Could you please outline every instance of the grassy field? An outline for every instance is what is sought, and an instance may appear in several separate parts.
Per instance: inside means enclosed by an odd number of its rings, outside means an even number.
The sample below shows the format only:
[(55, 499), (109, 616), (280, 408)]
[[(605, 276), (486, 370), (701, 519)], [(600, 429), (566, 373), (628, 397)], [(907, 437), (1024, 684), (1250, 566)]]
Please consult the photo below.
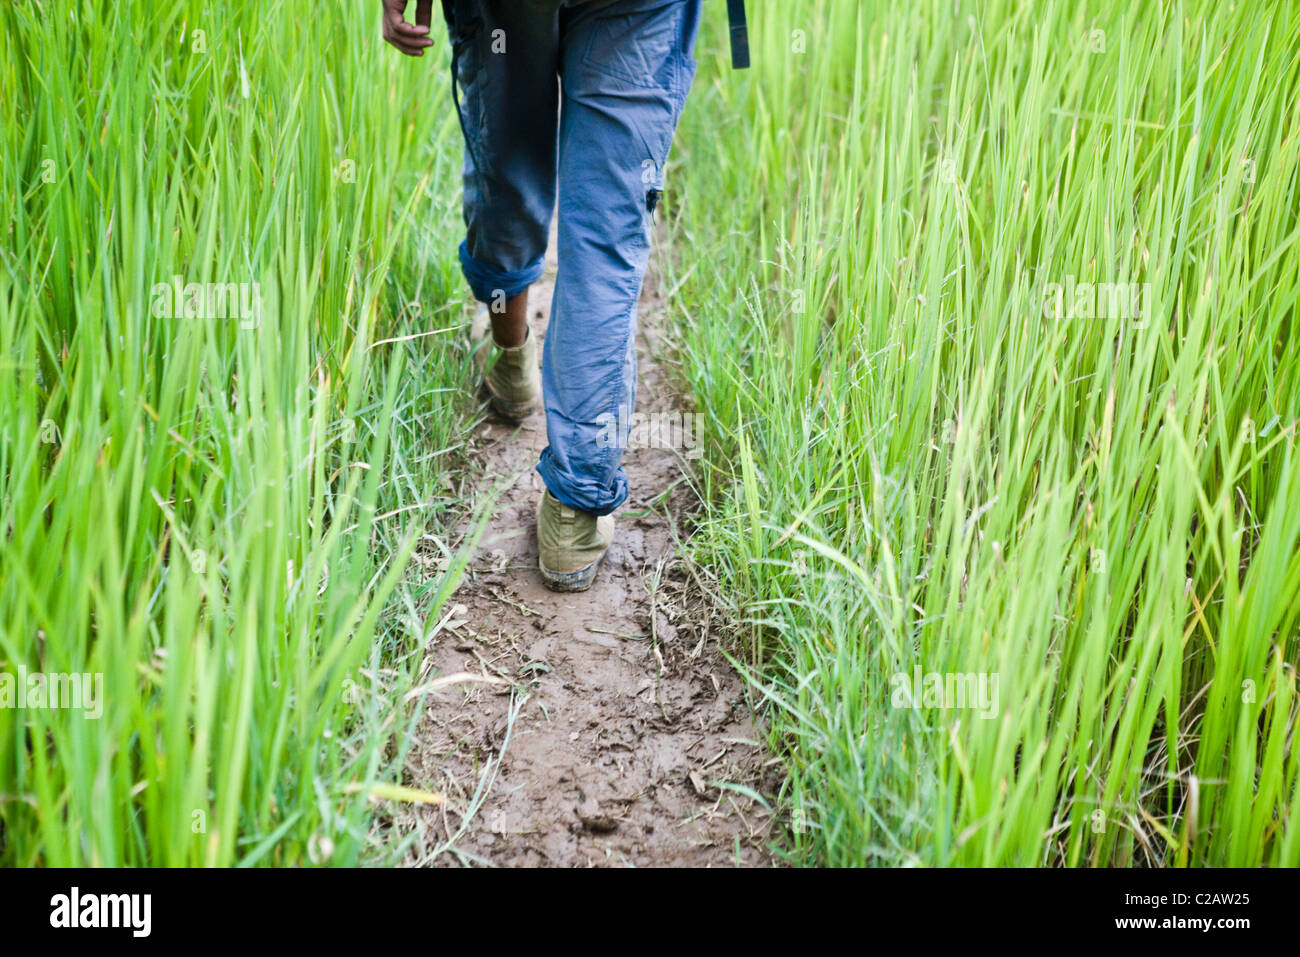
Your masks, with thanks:
[[(123, 1), (4, 5), (0, 95), (6, 105), (0, 157), (5, 233), (0, 245), (0, 659), (3, 669), (103, 675), (102, 717), (46, 708), (0, 709), (0, 862), (11, 865), (298, 864), (382, 859), (392, 848), (371, 846), (372, 795), (397, 781), (407, 709), (400, 705), (426, 618), (444, 595), (427, 590), (406, 560), (417, 546), (435, 565), (448, 556), (437, 530), (454, 503), (446, 467), (471, 409), (461, 396), (466, 360), (438, 331), (459, 324), (461, 286), (450, 237), (459, 229), (459, 132), (433, 59), (415, 69), (382, 46), (372, 5), (322, 4), (305, 17), (285, 4)], [(241, 308), (201, 296), (167, 294), (174, 282), (236, 284)]]
[(752, 4), (755, 69), (719, 77), (724, 40), (715, 30), (678, 144), (676, 282), (686, 375), (712, 427), (710, 466), (700, 479), (711, 509), (696, 551), (737, 594), (749, 641), (743, 662), (773, 708), (772, 741), (787, 761), (784, 801), (797, 861), (910, 865), (1294, 865), (1300, 862), (1300, 756), (1294, 748), (1300, 599), (1300, 473), (1295, 452), (1300, 354), (1293, 328), (1300, 291), (1300, 7), (1293, 3), (800, 2)]
[[(1300, 659), (1300, 467), (1295, 453), (1300, 355), (1292, 330), (1300, 289), (1300, 20), (1298, 4), (764, 0), (750, 3), (754, 69), (728, 70), (721, 4), (709, 2), (697, 81), (668, 177), (669, 287), (682, 376), (708, 422), (695, 557), (723, 581), (739, 618), (738, 660), (764, 703), (786, 780), (778, 800), (793, 863), (913, 865), (1244, 865), (1300, 863), (1296, 664)], [(0, 865), (328, 865), (393, 862), (402, 848), (375, 809), (426, 795), (399, 787), (425, 627), (455, 584), (459, 562), (444, 528), (459, 513), (457, 459), (470, 418), (458, 267), (460, 130), (447, 101), (446, 52), (409, 62), (381, 45), (377, 4), (284, 5), (59, 1), (0, 8), (0, 196), (0, 670), (102, 676), (98, 718), (74, 709), (0, 707)]]

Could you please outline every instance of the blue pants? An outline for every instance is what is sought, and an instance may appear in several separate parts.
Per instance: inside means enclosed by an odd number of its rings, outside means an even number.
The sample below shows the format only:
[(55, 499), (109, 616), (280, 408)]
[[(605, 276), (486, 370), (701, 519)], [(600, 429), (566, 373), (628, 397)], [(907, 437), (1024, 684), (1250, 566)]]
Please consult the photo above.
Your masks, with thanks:
[(548, 489), (562, 503), (597, 516), (613, 512), (629, 495), (621, 458), (627, 435), (610, 442), (610, 421), (624, 433), (634, 407), (636, 379), (635, 332), (637, 303), (648, 257), (653, 208), (663, 188), (663, 165), (695, 71), (693, 54), (702, 0), (444, 0), (466, 147), (463, 180), (467, 235), (459, 250), (463, 272), (477, 300), (495, 304), (519, 294), (540, 277), (558, 191), (558, 270), (542, 364), (548, 443), (537, 467)]

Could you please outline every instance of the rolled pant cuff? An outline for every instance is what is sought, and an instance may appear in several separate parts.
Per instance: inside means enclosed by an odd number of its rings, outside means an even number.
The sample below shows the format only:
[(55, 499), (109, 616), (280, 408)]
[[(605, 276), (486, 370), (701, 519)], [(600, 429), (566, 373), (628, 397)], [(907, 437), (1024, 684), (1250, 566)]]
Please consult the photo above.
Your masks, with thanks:
[(569, 507), (598, 516), (612, 513), (626, 501), (630, 494), (625, 474), (620, 467), (616, 475), (613, 489), (599, 488), (594, 482), (584, 481), (573, 475), (565, 476), (558, 471), (548, 449), (544, 451), (536, 468), (547, 488), (556, 499)]
[(544, 270), (544, 255), (522, 269), (511, 271), (496, 269), (472, 257), (469, 252), (467, 241), (463, 240), (459, 248), (459, 255), (462, 271), (476, 299), (481, 302), (489, 302), (498, 296), (510, 299), (520, 294), (540, 278)]

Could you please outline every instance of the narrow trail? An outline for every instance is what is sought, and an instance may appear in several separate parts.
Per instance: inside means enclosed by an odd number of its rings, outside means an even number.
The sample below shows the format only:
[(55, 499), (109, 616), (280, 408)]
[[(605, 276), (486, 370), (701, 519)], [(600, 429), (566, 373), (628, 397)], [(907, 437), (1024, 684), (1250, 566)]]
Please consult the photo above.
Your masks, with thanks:
[[(547, 439), (541, 410), (518, 426), (489, 418), (476, 429), (468, 480), (476, 501), (506, 483), (463, 581), (429, 643), (430, 676), (475, 675), (430, 693), (407, 765), (407, 782), (447, 794), (446, 804), (405, 809), (395, 824), (418, 832), (406, 863), (418, 865), (583, 866), (770, 866), (771, 815), (761, 805), (718, 781), (771, 793), (769, 757), (754, 728), (741, 680), (718, 650), (712, 606), (700, 574), (675, 555), (672, 527), (694, 502), (678, 451), (631, 447), (624, 458), (632, 496), (618, 513), (616, 537), (594, 586), (584, 594), (555, 594), (538, 578), (534, 510), (542, 485), (533, 467)], [(658, 364), (664, 308), (652, 262), (640, 303), (638, 412), (681, 408)], [(555, 274), (553, 252), (531, 299), (531, 332), (544, 338)], [(472, 531), (466, 518), (456, 539)]]

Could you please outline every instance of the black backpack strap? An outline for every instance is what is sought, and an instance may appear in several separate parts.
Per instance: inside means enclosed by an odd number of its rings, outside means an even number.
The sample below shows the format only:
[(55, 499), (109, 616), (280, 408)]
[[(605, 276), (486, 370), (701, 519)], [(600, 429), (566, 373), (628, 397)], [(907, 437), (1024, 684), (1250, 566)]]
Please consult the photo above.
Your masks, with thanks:
[(744, 69), (750, 66), (749, 48), (744, 0), (727, 0), (729, 28), (732, 58), (732, 65), (734, 69)]

